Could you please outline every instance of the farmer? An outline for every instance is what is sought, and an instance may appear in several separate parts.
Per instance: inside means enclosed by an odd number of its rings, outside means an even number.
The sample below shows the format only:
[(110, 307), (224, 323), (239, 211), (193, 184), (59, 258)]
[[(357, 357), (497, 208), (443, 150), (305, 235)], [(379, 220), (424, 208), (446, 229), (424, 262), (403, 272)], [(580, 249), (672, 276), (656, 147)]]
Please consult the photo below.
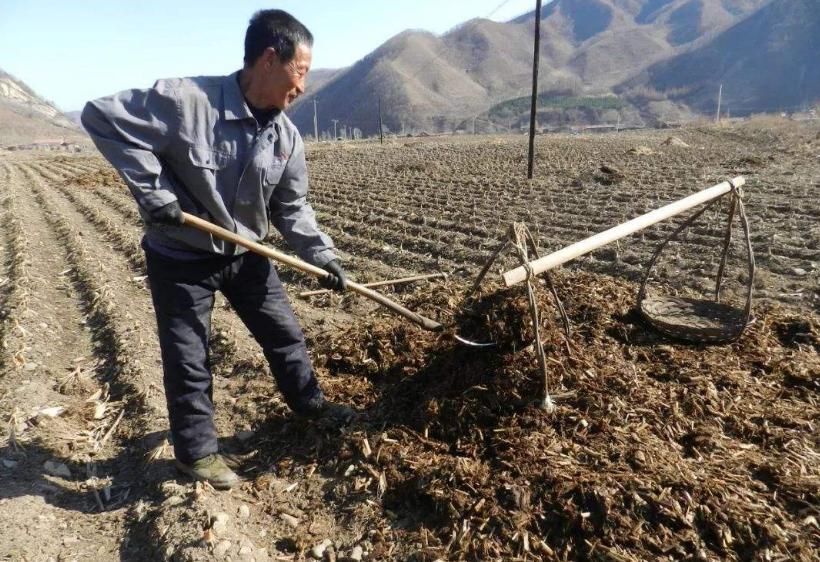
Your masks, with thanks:
[(183, 225), (182, 211), (194, 214), (257, 242), (267, 236), (270, 219), (293, 250), (303, 259), (330, 272), (321, 285), (340, 292), (346, 289), (345, 273), (334, 254), (334, 242), (318, 228), (313, 210), (306, 200), (308, 185), (304, 144), (301, 135), (283, 111), (305, 90), (305, 78), (311, 66), (313, 37), (306, 27), (282, 10), (262, 10), (252, 17), (245, 36), (244, 68), (230, 75), (159, 80), (151, 89), (126, 91), (87, 103), (81, 121), (99, 150), (122, 176), (136, 200), (147, 228), (142, 243), (157, 321), (170, 426), (178, 470), (221, 489), (230, 489), (238, 479), (218, 452), (208, 353), (211, 314), (217, 289), (223, 293), (262, 348), (286, 402), (297, 415), (339, 423), (349, 422), (353, 410), (325, 399), (311, 365), (303, 335), (274, 267), (267, 259)]

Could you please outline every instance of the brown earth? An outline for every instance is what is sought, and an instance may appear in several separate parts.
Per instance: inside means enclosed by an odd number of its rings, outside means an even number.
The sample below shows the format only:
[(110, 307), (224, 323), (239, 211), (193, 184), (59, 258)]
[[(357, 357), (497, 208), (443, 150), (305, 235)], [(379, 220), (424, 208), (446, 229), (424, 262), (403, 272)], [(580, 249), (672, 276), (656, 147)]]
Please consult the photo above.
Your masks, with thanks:
[[(819, 547), (820, 453), (817, 440), (820, 333), (818, 317), (818, 130), (776, 120), (737, 126), (676, 130), (681, 143), (666, 143), (668, 132), (538, 138), (536, 181), (521, 180), (526, 151), (523, 137), (432, 138), (387, 144), (335, 144), (309, 147), (313, 203), (355, 279), (363, 281), (441, 270), (454, 274), (444, 283), (395, 290), (394, 298), (450, 326), (442, 334), (423, 333), (353, 297), (295, 297), (312, 283), (283, 272), (327, 394), (358, 409), (358, 421), (343, 431), (292, 419), (274, 389), (261, 354), (223, 300), (215, 307), (212, 349), (218, 429), (245, 482), (229, 494), (177, 478), (171, 467), (153, 315), (145, 281), (135, 206), (118, 178), (99, 157), (19, 153), (0, 156), (0, 338), (0, 416), (4, 424), (0, 453), (0, 557), (12, 560), (305, 560), (314, 546), (330, 538), (324, 559), (345, 559), (359, 546), (368, 560), (758, 560), (813, 560)], [(459, 307), (461, 293), (513, 220), (527, 222), (546, 253), (652, 208), (738, 174), (747, 176), (746, 203), (758, 265), (753, 323), (738, 342), (720, 346), (681, 344), (652, 333), (633, 312), (636, 283), (655, 245), (677, 220), (619, 242), (557, 272), (554, 277), (574, 330), (565, 342), (545, 290), (538, 291), (555, 413), (549, 414), (532, 403), (541, 387), (523, 288), (499, 289), (495, 267), (473, 306)], [(664, 254), (655, 285), (688, 294), (709, 294), (725, 228), (723, 213), (710, 212)], [(727, 277), (729, 302), (743, 302), (746, 264), (736, 234)], [(452, 333), (498, 343), (487, 351), (462, 347)]]

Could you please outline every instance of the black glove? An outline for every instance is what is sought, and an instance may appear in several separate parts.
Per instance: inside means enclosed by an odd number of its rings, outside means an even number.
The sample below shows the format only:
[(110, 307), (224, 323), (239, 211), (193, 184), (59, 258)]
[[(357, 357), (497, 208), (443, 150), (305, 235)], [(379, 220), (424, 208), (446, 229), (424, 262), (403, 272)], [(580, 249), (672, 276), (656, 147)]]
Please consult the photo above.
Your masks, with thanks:
[(161, 207), (149, 212), (149, 218), (148, 222), (152, 224), (158, 224), (176, 226), (184, 225), (182, 210), (177, 200), (176, 200)]
[(337, 260), (332, 260), (321, 267), (330, 273), (330, 275), (320, 279), (319, 282), (322, 287), (326, 289), (330, 289), (339, 292), (344, 292), (347, 288), (346, 276), (344, 271)]

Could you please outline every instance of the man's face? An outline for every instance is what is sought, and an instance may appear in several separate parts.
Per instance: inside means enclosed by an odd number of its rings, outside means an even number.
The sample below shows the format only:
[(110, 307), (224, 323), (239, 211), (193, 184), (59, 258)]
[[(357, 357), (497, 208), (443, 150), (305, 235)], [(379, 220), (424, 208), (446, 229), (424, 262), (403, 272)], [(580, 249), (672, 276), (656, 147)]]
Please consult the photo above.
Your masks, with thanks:
[(274, 49), (270, 48), (265, 52), (265, 89), (268, 96), (268, 104), (284, 111), (297, 97), (305, 92), (305, 80), (312, 61), (312, 53), (311, 48), (303, 44), (298, 44), (295, 50), (294, 56), (290, 61), (283, 63)]

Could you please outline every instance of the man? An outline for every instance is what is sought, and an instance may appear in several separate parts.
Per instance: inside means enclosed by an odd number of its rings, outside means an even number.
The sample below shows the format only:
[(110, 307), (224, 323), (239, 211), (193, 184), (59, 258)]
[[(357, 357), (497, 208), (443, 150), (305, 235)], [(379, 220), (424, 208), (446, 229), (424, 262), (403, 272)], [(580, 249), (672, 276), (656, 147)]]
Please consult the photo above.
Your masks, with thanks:
[(160, 80), (149, 90), (131, 90), (87, 103), (81, 120), (99, 150), (119, 172), (135, 197), (147, 226), (143, 242), (162, 355), (165, 390), (177, 467), (183, 472), (223, 490), (232, 487), (238, 479), (218, 453), (213, 417), (212, 382), (208, 359), (208, 338), (215, 291), (221, 290), (261, 346), (286, 402), (297, 415), (348, 422), (353, 411), (324, 399), (308, 356), (304, 337), (271, 261), (183, 225), (181, 211), (189, 212), (258, 242), (265, 238), (271, 221), (301, 258), (330, 272), (321, 284), (338, 291), (346, 290), (345, 273), (335, 257), (332, 240), (318, 229), (312, 207), (305, 201), (309, 185), (302, 137), (283, 111), (303, 92), (311, 63), (312, 35), (298, 20), (281, 10), (264, 10), (253, 15), (246, 33), (244, 69), (225, 77), (201, 77)]

